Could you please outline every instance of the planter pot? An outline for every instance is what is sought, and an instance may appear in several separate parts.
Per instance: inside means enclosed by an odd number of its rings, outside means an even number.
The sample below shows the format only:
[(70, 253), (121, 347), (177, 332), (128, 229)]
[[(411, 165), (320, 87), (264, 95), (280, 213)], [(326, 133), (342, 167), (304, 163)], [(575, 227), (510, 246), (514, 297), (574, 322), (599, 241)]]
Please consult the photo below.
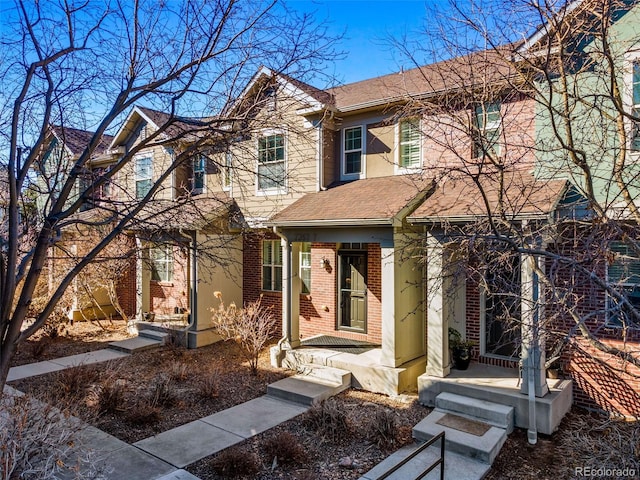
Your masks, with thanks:
[(471, 347), (455, 347), (452, 352), (453, 364), (454, 368), (460, 370), (464, 370), (468, 369), (471, 359)]

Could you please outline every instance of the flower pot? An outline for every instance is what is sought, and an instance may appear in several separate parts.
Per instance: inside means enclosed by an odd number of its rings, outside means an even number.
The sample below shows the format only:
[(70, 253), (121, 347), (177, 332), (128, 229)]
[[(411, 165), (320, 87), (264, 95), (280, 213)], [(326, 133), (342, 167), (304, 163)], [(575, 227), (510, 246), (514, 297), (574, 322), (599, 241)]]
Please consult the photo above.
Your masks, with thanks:
[(461, 370), (465, 370), (468, 369), (471, 359), (471, 351), (472, 347), (463, 346), (461, 347), (455, 347), (452, 352), (453, 364), (454, 368)]

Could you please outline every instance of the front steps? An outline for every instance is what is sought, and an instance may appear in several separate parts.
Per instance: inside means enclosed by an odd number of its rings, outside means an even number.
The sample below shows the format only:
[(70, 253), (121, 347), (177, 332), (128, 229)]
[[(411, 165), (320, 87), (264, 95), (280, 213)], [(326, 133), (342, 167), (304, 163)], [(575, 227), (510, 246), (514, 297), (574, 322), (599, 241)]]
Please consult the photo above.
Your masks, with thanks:
[[(413, 437), (419, 442), (426, 442), (440, 433), (445, 432), (445, 461), (444, 478), (454, 480), (480, 480), (486, 475), (505, 442), (508, 435), (514, 429), (514, 411), (513, 407), (446, 392), (438, 395), (435, 400), (436, 408), (413, 428)], [(440, 444), (436, 442), (390, 476), (390, 480), (398, 480), (408, 478), (415, 478), (437, 460), (440, 454)], [(409, 446), (398, 451), (363, 476), (360, 480), (376, 480), (387, 471), (407, 457), (417, 447)], [(440, 468), (438, 467), (424, 478), (429, 479), (440, 478)]]
[(314, 365), (299, 365), (297, 374), (291, 377), (285, 378), (267, 386), (267, 395), (284, 400), (308, 406), (326, 399), (339, 393), (345, 390), (351, 386), (351, 373), (345, 370), (330, 367)]
[(490, 465), (492, 464), (506, 440), (508, 434), (512, 432), (514, 427), (514, 409), (511, 407), (460, 395), (444, 392), (436, 396), (436, 408), (424, 419), (413, 428), (413, 435), (416, 439), (426, 441), (443, 431), (445, 432), (445, 447), (448, 452), (454, 452)]
[(138, 336), (123, 340), (109, 343), (109, 348), (115, 350), (131, 354), (137, 352), (158, 348), (166, 344), (169, 334), (165, 331), (146, 326), (138, 329)]

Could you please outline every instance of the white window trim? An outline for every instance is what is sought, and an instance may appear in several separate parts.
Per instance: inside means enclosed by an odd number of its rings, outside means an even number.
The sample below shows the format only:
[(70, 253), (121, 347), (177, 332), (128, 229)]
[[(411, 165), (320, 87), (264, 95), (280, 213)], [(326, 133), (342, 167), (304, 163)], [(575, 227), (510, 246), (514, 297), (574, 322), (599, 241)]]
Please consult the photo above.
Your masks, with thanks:
[[(222, 167), (222, 176), (221, 180), (222, 186), (223, 191), (232, 191), (233, 185), (233, 160), (234, 156), (231, 151), (226, 151), (224, 154), (224, 164)], [(227, 161), (230, 157), (231, 161), (227, 167)], [(286, 147), (285, 149), (285, 157), (286, 155)], [(257, 186), (257, 180), (256, 183)]]
[[(280, 240), (267, 239), (263, 239), (260, 246), (261, 250), (261, 272), (260, 285), (262, 291), (275, 292), (284, 292), (284, 259), (283, 257), (285, 253), (282, 249), (282, 245)], [(265, 263), (264, 254), (264, 242), (268, 242), (272, 244), (272, 249), (280, 248), (280, 255), (282, 263), (278, 264), (273, 262), (273, 252), (272, 255), (272, 260), (270, 264)], [(281, 282), (282, 282), (280, 290), (274, 288), (276, 275), (275, 276), (276, 267), (280, 267), (282, 276)], [(270, 288), (265, 288), (264, 270), (265, 266), (271, 269), (271, 283)]]
[[(605, 316), (605, 327), (613, 329), (620, 329), (624, 328), (622, 322), (620, 324), (612, 322), (612, 313), (608, 310), (610, 310), (610, 303), (612, 299), (611, 295), (605, 293), (606, 297), (605, 302), (606, 315)], [(624, 289), (631, 288), (640, 288), (640, 283), (623, 282), (615, 285)], [(610, 265), (607, 263), (606, 274), (606, 281), (607, 285), (610, 285), (610, 281), (609, 270)], [(627, 325), (630, 330), (636, 330), (639, 328)]]
[[(309, 244), (309, 251), (307, 252), (303, 251), (303, 245), (301, 244), (299, 252), (299, 270), (300, 286), (300, 290), (301, 294), (306, 295), (311, 294), (311, 279), (312, 261), (310, 261), (308, 266), (303, 265), (303, 254), (308, 253), (311, 258), (312, 250), (311, 242), (301, 242)], [(302, 274), (303, 270), (308, 270), (310, 274), (309, 281), (309, 291), (304, 293), (304, 283), (302, 279), (303, 275)]]
[[(134, 183), (134, 196), (137, 200), (145, 197), (138, 197), (137, 188), (138, 181), (151, 180), (151, 187), (153, 187), (154, 159), (152, 151), (144, 154), (140, 153), (134, 157), (133, 169)], [(138, 161), (149, 157), (150, 161), (150, 177), (138, 177)]]
[[(341, 136), (340, 141), (341, 155), (340, 170), (340, 176), (341, 180), (349, 180), (362, 179), (366, 178), (366, 140), (367, 132), (366, 125), (362, 124), (357, 124), (355, 125), (348, 125), (343, 127), (340, 132)], [(361, 130), (362, 139), (361, 150), (361, 169), (360, 173), (346, 174), (346, 160), (345, 139), (346, 130), (359, 127)]]
[(395, 126), (395, 140), (396, 149), (394, 167), (394, 173), (398, 175), (416, 173), (422, 172), (424, 145), (423, 137), (421, 134), (418, 141), (419, 145), (419, 160), (418, 165), (407, 167), (401, 166), (401, 123), (408, 121), (418, 121), (418, 128), (421, 132), (422, 126), (422, 122), (420, 118), (414, 117), (400, 119)]
[[(633, 69), (634, 63), (640, 63), (640, 51), (633, 51), (626, 54), (623, 65), (623, 83), (624, 87), (623, 102), (623, 106), (626, 112), (631, 112), (634, 107), (633, 100)], [(640, 161), (640, 150), (632, 150), (633, 134), (634, 127), (633, 122), (628, 118), (624, 119), (627, 135), (627, 152), (633, 160)]]
[(206, 163), (206, 157), (202, 154), (197, 156), (198, 160), (202, 158), (203, 160), (202, 174), (203, 178), (202, 183), (202, 188), (195, 188), (195, 184), (196, 168), (195, 170), (196, 162), (196, 158), (193, 159), (192, 166), (192, 176), (193, 174), (192, 183), (192, 194), (197, 195), (206, 193), (207, 189), (207, 176), (206, 172), (207, 168)]
[[(503, 102), (499, 100), (495, 101), (483, 102), (474, 106), (473, 113), (475, 125), (481, 137), (480, 139), (472, 139), (474, 143), (473, 146), (474, 149), (478, 148), (475, 142), (478, 140), (485, 141), (486, 139), (486, 132), (498, 130), (497, 140), (493, 145), (497, 151), (495, 155), (499, 158), (503, 156), (503, 150), (502, 137), (504, 133), (503, 128)], [(487, 122), (487, 107), (493, 105), (498, 105), (499, 119), (492, 123)], [(481, 129), (479, 128), (477, 110), (478, 106), (482, 107), (483, 119), (483, 125)], [(482, 147), (479, 151), (475, 152), (474, 158), (483, 158), (487, 156), (487, 154)]]
[[(172, 283), (174, 278), (175, 260), (174, 256), (173, 245), (152, 245), (149, 252), (151, 271), (151, 281), (165, 284)], [(152, 251), (154, 250), (162, 250), (164, 257), (159, 262), (165, 265), (164, 273), (170, 274), (171, 278), (165, 279), (153, 279), (154, 266), (159, 263), (153, 258)]]
[[(268, 130), (263, 130), (256, 140), (255, 143), (256, 161), (255, 178), (255, 196), (266, 196), (284, 194), (288, 193), (288, 136), (284, 129), (270, 129)], [(274, 135), (282, 135), (284, 138), (284, 169), (285, 175), (284, 182), (284, 186), (266, 189), (259, 189), (259, 168), (260, 164), (259, 159), (259, 139), (265, 137), (272, 136)]]

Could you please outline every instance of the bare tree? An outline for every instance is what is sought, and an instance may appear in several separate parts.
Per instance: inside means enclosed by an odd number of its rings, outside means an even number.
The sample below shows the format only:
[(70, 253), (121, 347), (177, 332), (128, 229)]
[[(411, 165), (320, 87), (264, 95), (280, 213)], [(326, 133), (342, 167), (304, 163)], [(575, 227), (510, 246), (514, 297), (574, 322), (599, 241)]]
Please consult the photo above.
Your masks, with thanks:
[[(410, 38), (395, 42), (412, 67), (417, 67), (433, 94), (411, 96), (397, 115), (420, 116), (422, 133), (430, 152), (425, 171), (436, 178), (444, 191), (458, 193), (456, 198), (441, 196), (427, 201), (445, 244), (450, 247), (449, 273), (456, 272), (492, 301), (484, 307), (500, 325), (500, 335), (482, 339), (517, 362), (521, 346), (532, 340), (521, 335), (526, 309), (536, 321), (533, 327), (536, 340), (546, 339), (547, 366), (571, 349), (587, 347), (592, 358), (608, 355), (607, 368), (628, 378), (638, 377), (640, 364), (637, 346), (640, 313), (637, 296), (640, 249), (637, 152), (640, 91), (637, 86), (639, 36), (632, 23), (637, 14), (636, 1), (545, 1), (513, 0), (506, 2), (452, 2), (432, 12), (430, 24), (418, 42)], [(533, 295), (522, 277), (525, 262), (541, 293)], [(640, 403), (631, 399), (627, 412), (640, 414)], [(466, 221), (455, 221), (453, 204)]]
[[(143, 213), (174, 170), (191, 161), (193, 155), (205, 149), (223, 151), (228, 140), (230, 124), (236, 136), (252, 110), (250, 105), (240, 111), (229, 107), (261, 64), (267, 63), (274, 72), (289, 72), (302, 79), (319, 72), (330, 55), (331, 39), (324, 36), (324, 30), (305, 16), (298, 16), (276, 1), (246, 0), (161, 2), (141, 0), (133, 2), (26, 2), (17, 0), (3, 11), (5, 33), (1, 41), (0, 163), (7, 174), (0, 242), (0, 385), (4, 385), (11, 359), (18, 345), (43, 326), (62, 295), (83, 270), (102, 255), (109, 244), (141, 218), (147, 228), (165, 219), (156, 208)], [(47, 152), (50, 125), (71, 126), (95, 131), (81, 153), (51, 173), (51, 188), (40, 193), (39, 222), (24, 225), (21, 211), (29, 178)], [(109, 184), (127, 169), (134, 155), (150, 145), (175, 148), (174, 155), (141, 201), (124, 195), (103, 204), (97, 217), (83, 215), (81, 211), (94, 192)], [(109, 229), (59, 279), (33, 323), (24, 325), (36, 287), (44, 271), (48, 249), (60, 240), (60, 231), (75, 226), (109, 225)], [(125, 150), (109, 170), (96, 177), (86, 175), (106, 132), (113, 133), (133, 105), (143, 102), (167, 113), (159, 127), (142, 142)]]

